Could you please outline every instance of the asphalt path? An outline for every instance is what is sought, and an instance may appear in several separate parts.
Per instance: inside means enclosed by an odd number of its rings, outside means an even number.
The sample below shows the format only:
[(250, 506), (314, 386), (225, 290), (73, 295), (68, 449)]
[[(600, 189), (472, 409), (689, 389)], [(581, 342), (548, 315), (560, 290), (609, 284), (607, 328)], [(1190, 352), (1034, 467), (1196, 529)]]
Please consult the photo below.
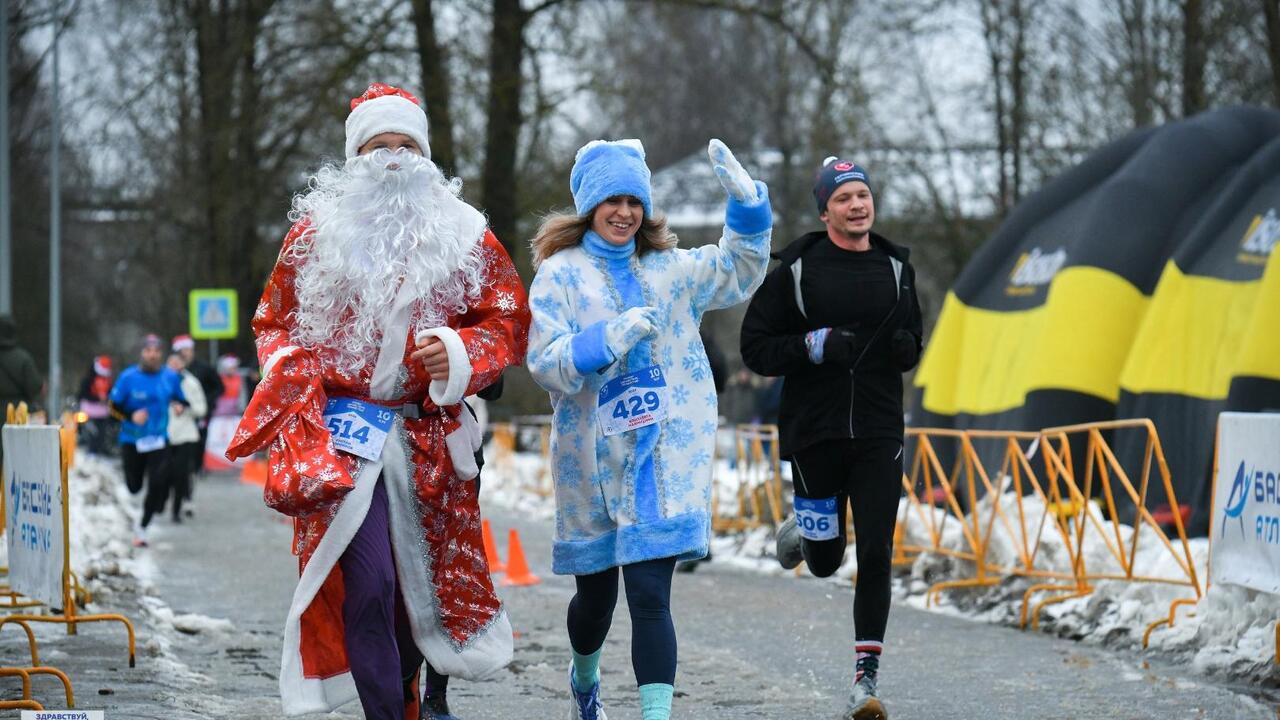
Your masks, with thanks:
[[(73, 641), (50, 633), (50, 655), (76, 679), (80, 709), (107, 709), (107, 718), (280, 718), (277, 682), (282, 625), (297, 576), (289, 523), (263, 506), (259, 489), (223, 475), (200, 482), (194, 505), (196, 516), (179, 526), (158, 519), (150, 552), (156, 598), (176, 613), (230, 620), (229, 629), (141, 630), (139, 668), (124, 665), (118, 629), (87, 628)], [(880, 690), (893, 719), (1272, 718), (1277, 712), (1235, 688), (1195, 676), (1188, 667), (1161, 664), (1157, 659), (896, 605), (890, 617)], [(839, 718), (852, 674), (851, 589), (827, 581), (762, 575), (713, 563), (676, 578), (673, 601), (681, 656), (673, 717), (684, 719)], [(534, 587), (500, 588), (516, 633), (514, 662), (484, 681), (454, 680), (449, 691), (454, 713), (467, 720), (566, 717), (568, 709), (566, 672), (570, 657), (563, 621), (574, 582), (549, 573), (551, 525), (487, 507), (504, 558), (506, 529), (517, 527), (532, 570), (544, 580)], [(602, 662), (602, 695), (612, 720), (640, 717), (629, 657), (630, 626), (622, 593)], [(0, 658), (17, 657), (25, 645), (9, 630), (0, 635)], [(104, 589), (101, 605), (155, 602), (129, 595)], [(361, 718), (358, 702), (326, 717)], [(52, 698), (52, 688), (41, 683), (38, 694)]]

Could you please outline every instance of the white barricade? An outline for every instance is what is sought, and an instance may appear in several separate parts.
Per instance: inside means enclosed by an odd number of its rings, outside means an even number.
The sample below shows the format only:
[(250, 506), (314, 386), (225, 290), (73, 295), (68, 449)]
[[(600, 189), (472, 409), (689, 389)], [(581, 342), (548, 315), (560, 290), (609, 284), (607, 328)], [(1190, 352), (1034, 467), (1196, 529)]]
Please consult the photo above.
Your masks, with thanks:
[(237, 469), (247, 462), (247, 458), (240, 458), (234, 461), (228, 460), (225, 455), (241, 419), (240, 415), (221, 415), (210, 418), (208, 429), (208, 437), (205, 450), (204, 465), (206, 469), (215, 471)]
[(61, 608), (64, 603), (64, 569), (66, 560), (60, 430), (59, 426), (28, 426), (6, 425), (3, 429), (4, 467), (3, 489), (6, 500), (7, 542), (10, 587), (13, 591), (54, 608)]
[(1235, 584), (1270, 593), (1280, 593), (1280, 414), (1226, 412), (1219, 416), (1217, 473), (1212, 509), (1212, 526), (1211, 577), (1213, 582)]

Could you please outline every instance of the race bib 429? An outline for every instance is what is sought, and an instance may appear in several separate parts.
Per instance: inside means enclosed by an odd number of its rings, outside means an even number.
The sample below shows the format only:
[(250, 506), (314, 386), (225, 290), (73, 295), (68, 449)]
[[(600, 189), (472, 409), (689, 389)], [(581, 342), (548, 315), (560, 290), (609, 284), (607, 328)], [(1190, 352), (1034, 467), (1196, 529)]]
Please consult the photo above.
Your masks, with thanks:
[(657, 366), (650, 366), (615, 378), (604, 384), (599, 391), (597, 415), (604, 436), (615, 435), (657, 423), (668, 417), (669, 392), (661, 368)]

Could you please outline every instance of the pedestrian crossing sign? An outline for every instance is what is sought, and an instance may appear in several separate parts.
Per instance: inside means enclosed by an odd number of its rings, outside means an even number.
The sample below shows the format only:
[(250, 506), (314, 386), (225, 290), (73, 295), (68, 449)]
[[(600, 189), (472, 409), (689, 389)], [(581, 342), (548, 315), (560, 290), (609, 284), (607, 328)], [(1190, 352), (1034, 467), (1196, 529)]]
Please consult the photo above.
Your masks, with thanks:
[(191, 336), (196, 339), (234, 339), (238, 334), (237, 293), (232, 289), (194, 289), (189, 292), (189, 327)]

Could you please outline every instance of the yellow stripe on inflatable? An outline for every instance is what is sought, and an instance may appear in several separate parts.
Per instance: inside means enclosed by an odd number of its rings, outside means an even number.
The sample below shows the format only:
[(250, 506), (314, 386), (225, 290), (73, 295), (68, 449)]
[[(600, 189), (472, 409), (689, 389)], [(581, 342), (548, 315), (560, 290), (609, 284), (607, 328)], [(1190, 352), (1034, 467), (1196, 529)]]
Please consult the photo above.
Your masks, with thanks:
[(999, 413), (1022, 405), (1030, 391), (1054, 389), (1080, 392), (1115, 402), (1119, 395), (1119, 378), (1137, 328), (1149, 301), (1131, 283), (1114, 273), (1094, 267), (1081, 266), (1064, 269), (1053, 279), (1044, 305), (1028, 310), (1002, 312), (969, 307), (949, 292), (922, 365), (915, 377), (915, 385), (924, 388), (923, 403), (926, 410), (942, 415)]
[(1280, 251), (1273, 249), (1260, 282), (1252, 318), (1238, 359), (1239, 365), (1233, 374), (1239, 376), (1252, 376), (1280, 380)]
[[(1236, 282), (1202, 276), (1186, 275), (1171, 261), (1166, 266), (1121, 379), (1122, 388), (1131, 393), (1170, 393), (1205, 399), (1226, 399), (1232, 377), (1242, 368), (1246, 345), (1252, 345), (1249, 331), (1259, 306), (1260, 281)], [(1270, 373), (1247, 373), (1280, 378), (1275, 366), (1280, 357), (1272, 349)], [(1270, 344), (1275, 345), (1274, 329), (1280, 325), (1272, 324)], [(1270, 312), (1273, 324), (1280, 320), (1274, 309)], [(1264, 366), (1255, 362), (1257, 370), (1267, 370)]]

